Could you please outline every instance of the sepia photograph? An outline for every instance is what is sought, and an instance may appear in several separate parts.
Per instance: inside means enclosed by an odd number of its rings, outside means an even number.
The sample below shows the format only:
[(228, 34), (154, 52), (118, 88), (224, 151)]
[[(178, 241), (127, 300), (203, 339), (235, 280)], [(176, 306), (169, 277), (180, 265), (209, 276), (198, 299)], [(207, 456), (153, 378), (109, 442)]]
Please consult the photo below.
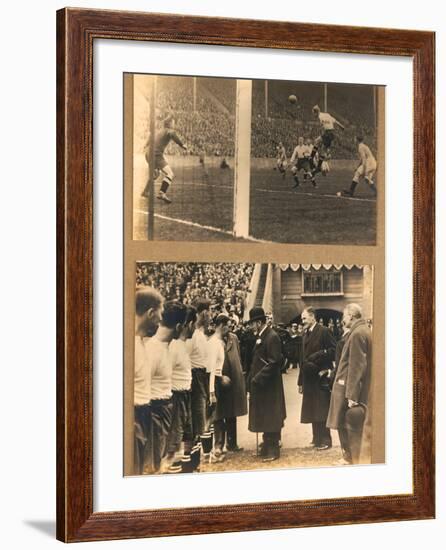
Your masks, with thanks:
[[(147, 475), (236, 471), (278, 468), (335, 467), (384, 462), (384, 397), (372, 400), (373, 389), (383, 386), (384, 370), (372, 362), (374, 309), (374, 265), (312, 264), (157, 262), (137, 262), (135, 275), (134, 344), (133, 363), (126, 365), (132, 385), (128, 394), (132, 396), (131, 416), (134, 421), (125, 438), (127, 461), (133, 452), (132, 464), (126, 467), (127, 475)], [(382, 352), (385, 342), (378, 342)]]
[(127, 90), (125, 115), (132, 120), (132, 144), (125, 144), (132, 165), (133, 215), (133, 239), (138, 240), (263, 242), (309, 244), (374, 245), (377, 239), (377, 213), (378, 195), (384, 196), (384, 87), (375, 85), (277, 80), (254, 80), (214, 77), (125, 74), (133, 83)]

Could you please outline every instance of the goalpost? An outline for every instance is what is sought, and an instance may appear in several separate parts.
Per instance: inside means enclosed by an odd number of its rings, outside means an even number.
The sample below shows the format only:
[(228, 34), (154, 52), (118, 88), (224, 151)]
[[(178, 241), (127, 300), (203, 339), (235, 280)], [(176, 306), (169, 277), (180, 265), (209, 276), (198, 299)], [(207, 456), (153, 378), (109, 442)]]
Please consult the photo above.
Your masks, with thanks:
[[(141, 182), (134, 187), (134, 202), (144, 218), (144, 239), (155, 240), (159, 220), (186, 225), (206, 232), (215, 231), (232, 235), (237, 238), (250, 239), (250, 188), (251, 166), (252, 80), (236, 80), (235, 97), (235, 112), (233, 178), (222, 180), (223, 171), (217, 168), (217, 159), (210, 157), (206, 161), (206, 169), (204, 164), (198, 164), (198, 158), (192, 157), (174, 161), (173, 169), (176, 174), (175, 187), (177, 194), (173, 201), (172, 207), (159, 209), (159, 204), (155, 205), (156, 193), (155, 149), (154, 145), (157, 120), (157, 94), (162, 89), (163, 83), (160, 78), (153, 75), (140, 75), (138, 83), (141, 99), (138, 115), (139, 120), (146, 119), (147, 125), (139, 131), (142, 135), (134, 145), (139, 155), (137, 171), (133, 176)], [(196, 210), (201, 201), (197, 199), (196, 192), (205, 193), (207, 200), (215, 194), (231, 192), (232, 207), (231, 218), (227, 219), (227, 227), (215, 225), (214, 219), (204, 219), (202, 207), (198, 216)], [(197, 106), (197, 82), (194, 76), (191, 80), (191, 87), (193, 104)], [(209, 168), (211, 172), (209, 179), (203, 180), (202, 171)], [(213, 207), (218, 210), (221, 199), (217, 196)], [(141, 152), (145, 144), (144, 159)], [(140, 163), (145, 170), (139, 167)], [(187, 183), (186, 187), (179, 188)]]
[(236, 87), (236, 113), (235, 136), (234, 180), (233, 209), (233, 232), (235, 237), (249, 238), (250, 190), (251, 141), (252, 94), (252, 80), (237, 80)]
[(148, 164), (149, 168), (148, 173), (148, 215), (147, 236), (148, 240), (154, 240), (154, 209), (155, 187), (155, 146), (154, 148), (156, 125), (156, 97), (157, 77), (152, 75), (149, 90), (149, 105), (150, 113), (149, 117), (150, 121), (149, 130), (149, 147)]

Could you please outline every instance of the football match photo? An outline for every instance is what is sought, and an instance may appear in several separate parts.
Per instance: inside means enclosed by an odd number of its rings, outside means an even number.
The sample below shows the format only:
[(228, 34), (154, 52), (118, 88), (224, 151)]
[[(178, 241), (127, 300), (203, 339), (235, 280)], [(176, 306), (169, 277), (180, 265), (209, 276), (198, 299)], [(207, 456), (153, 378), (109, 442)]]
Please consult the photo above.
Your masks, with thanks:
[(384, 87), (372, 85), (336, 83), (134, 74), (124, 76), (132, 78), (131, 97), (124, 98), (131, 106), (133, 133), (132, 155), (133, 195), (133, 239), (138, 240), (270, 242), (275, 243), (354, 245), (376, 245), (377, 197), (384, 192), (384, 160), (383, 127), (379, 132), (384, 106)]

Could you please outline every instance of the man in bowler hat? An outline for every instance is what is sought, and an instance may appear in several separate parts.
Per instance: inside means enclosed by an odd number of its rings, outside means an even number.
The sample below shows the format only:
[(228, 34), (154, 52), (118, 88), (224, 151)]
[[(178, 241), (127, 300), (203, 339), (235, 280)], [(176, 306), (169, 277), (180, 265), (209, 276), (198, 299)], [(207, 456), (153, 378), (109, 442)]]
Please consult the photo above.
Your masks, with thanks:
[(276, 460), (280, 457), (279, 443), (286, 414), (284, 392), (281, 372), (282, 356), (280, 339), (276, 332), (268, 325), (264, 310), (260, 307), (254, 307), (249, 312), (249, 324), (256, 335), (248, 381), (248, 388), (250, 393), (249, 410), (249, 430), (256, 433), (263, 432), (263, 442), (261, 446), (260, 455), (265, 463)]

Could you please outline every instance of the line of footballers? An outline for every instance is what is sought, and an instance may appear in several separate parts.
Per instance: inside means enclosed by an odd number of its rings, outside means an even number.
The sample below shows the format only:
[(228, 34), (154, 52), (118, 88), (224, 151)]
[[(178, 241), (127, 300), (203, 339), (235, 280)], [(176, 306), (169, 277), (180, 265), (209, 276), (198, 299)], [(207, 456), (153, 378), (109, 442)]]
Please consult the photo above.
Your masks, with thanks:
[[(297, 145), (294, 149), (291, 157), (288, 162), (286, 150), (282, 142), (279, 142), (277, 147), (276, 166), (273, 168), (281, 173), (283, 178), (285, 178), (287, 169), (290, 168), (294, 181), (293, 189), (300, 187), (301, 181), (298, 174), (303, 171), (303, 181), (310, 181), (314, 188), (318, 187), (316, 177), (318, 173), (326, 176), (330, 169), (328, 162), (330, 155), (324, 151), (321, 141), (313, 143), (311, 138), (305, 139), (299, 136)], [(377, 167), (376, 159), (370, 149), (364, 142), (363, 136), (356, 136), (358, 151), (359, 163), (355, 170), (350, 186), (342, 191), (343, 196), (353, 197), (358, 184), (363, 180), (376, 198), (377, 191), (374, 179)]]
[[(165, 301), (158, 291), (150, 287), (141, 287), (136, 291), (134, 398), (134, 474), (187, 473), (200, 470), (201, 458), (218, 463), (224, 459), (223, 447), (230, 452), (240, 451), (236, 441), (236, 418), (215, 419), (215, 413), (218, 396), (226, 377), (222, 373), (225, 357), (224, 339), (229, 329), (229, 317), (225, 314), (220, 314), (214, 319), (215, 333), (208, 339), (207, 331), (211, 318), (211, 302), (201, 298), (193, 307), (177, 301)], [(246, 391), (242, 390), (244, 402), (242, 414), (246, 414)]]
[[(326, 176), (329, 171), (328, 161), (331, 157), (331, 148), (335, 139), (335, 131), (337, 127), (345, 129), (343, 125), (329, 113), (322, 112), (317, 104), (312, 109), (313, 114), (319, 121), (322, 133), (315, 141), (310, 138), (299, 137), (297, 145), (294, 149), (291, 157), (288, 163), (285, 146), (280, 141), (277, 147), (276, 164), (275, 168), (285, 177), (287, 168), (290, 167), (294, 182), (294, 189), (301, 185), (299, 174), (302, 170), (304, 181), (310, 181), (314, 188), (317, 188), (316, 176), (319, 172)], [(363, 180), (376, 198), (377, 192), (374, 178), (377, 167), (376, 160), (368, 145), (364, 143), (363, 135), (357, 135), (356, 140), (359, 163), (355, 171), (349, 188), (343, 190), (342, 194), (347, 197), (353, 197), (358, 184)]]
[[(310, 181), (314, 188), (317, 188), (316, 174), (328, 175), (329, 167), (328, 161), (331, 157), (331, 148), (335, 138), (335, 131), (338, 126), (344, 131), (344, 126), (329, 113), (321, 112), (319, 106), (315, 105), (312, 110), (321, 127), (321, 135), (313, 142), (311, 138), (299, 137), (289, 162), (284, 144), (280, 141), (277, 147), (276, 164), (275, 168), (285, 177), (287, 168), (291, 167), (294, 183), (293, 189), (300, 186), (299, 172), (303, 171), (303, 181)], [(174, 179), (174, 174), (165, 156), (165, 150), (171, 141), (177, 144), (183, 152), (187, 154), (188, 149), (175, 130), (175, 120), (174, 116), (168, 116), (163, 122), (163, 126), (156, 132), (154, 142), (154, 171), (155, 179), (161, 179), (161, 186), (157, 195), (158, 199), (168, 204), (172, 202), (167, 193)], [(342, 195), (353, 198), (358, 183), (363, 179), (375, 196), (377, 195), (374, 179), (377, 166), (376, 160), (368, 145), (364, 144), (364, 137), (359, 134), (356, 138), (359, 163), (354, 174), (349, 188), (343, 190)], [(150, 137), (148, 137), (144, 147), (146, 160), (150, 167), (149, 145)], [(149, 193), (151, 174), (143, 191), (142, 196), (147, 198)], [(221, 164), (222, 169), (230, 167), (224, 157)], [(204, 155), (200, 155), (200, 164), (204, 167)]]

